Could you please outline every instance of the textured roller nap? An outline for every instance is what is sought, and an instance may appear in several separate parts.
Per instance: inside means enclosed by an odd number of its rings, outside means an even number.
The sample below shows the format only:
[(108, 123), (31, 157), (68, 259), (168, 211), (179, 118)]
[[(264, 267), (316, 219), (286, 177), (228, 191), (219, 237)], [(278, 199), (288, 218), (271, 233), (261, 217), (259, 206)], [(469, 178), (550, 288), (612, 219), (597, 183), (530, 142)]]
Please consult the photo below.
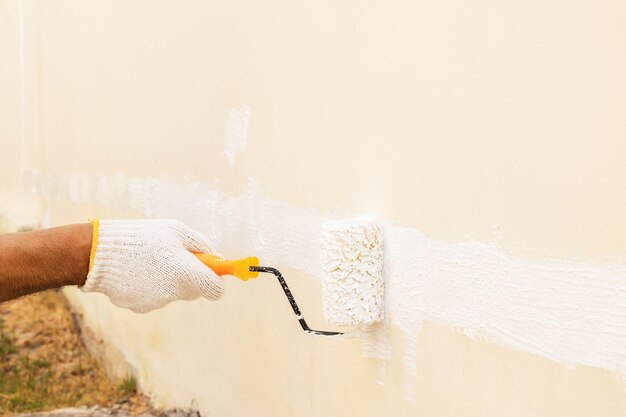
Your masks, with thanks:
[(328, 222), (323, 225), (321, 240), (322, 288), (324, 317), (332, 325), (354, 326), (361, 324), (369, 324), (383, 320), (384, 314), (383, 248), (382, 243), (382, 232), (379, 225), (371, 221), (358, 220), (345, 222)]

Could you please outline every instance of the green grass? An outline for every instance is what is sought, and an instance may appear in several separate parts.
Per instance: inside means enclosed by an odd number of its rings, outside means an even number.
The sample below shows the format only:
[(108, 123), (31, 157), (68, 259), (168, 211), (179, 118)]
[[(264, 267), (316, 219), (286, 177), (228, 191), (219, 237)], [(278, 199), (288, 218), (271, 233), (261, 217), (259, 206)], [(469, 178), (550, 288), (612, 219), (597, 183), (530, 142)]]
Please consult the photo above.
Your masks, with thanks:
[(136, 392), (137, 387), (136, 385), (136, 381), (134, 377), (131, 376), (126, 378), (118, 385), (117, 390), (120, 397), (126, 397)]
[(6, 333), (4, 329), (4, 320), (0, 317), (0, 360), (4, 360), (8, 355), (15, 353), (16, 349), (12, 339)]
[[(4, 322), (0, 318), (0, 415), (15, 413), (39, 411), (48, 408), (53, 408), (56, 404), (57, 400), (51, 392), (51, 388), (55, 382), (50, 362), (44, 359), (32, 359), (28, 356), (21, 354), (16, 347), (13, 338), (5, 329)], [(80, 393), (73, 394), (69, 393), (70, 400), (78, 401), (82, 397)]]
[(37, 411), (44, 407), (48, 399), (48, 392), (47, 388), (50, 384), (51, 374), (49, 362), (41, 359), (32, 360), (27, 356), (20, 356), (17, 351), (13, 339), (5, 330), (3, 322), (0, 318), (0, 409), (3, 413), (8, 411), (15, 412)]
[(101, 364), (86, 351), (75, 328), (71, 315), (58, 294), (50, 292), (22, 298), (0, 305), (0, 417), (17, 413), (42, 411), (68, 407), (100, 405), (109, 406), (123, 400), (129, 410), (149, 410), (151, 405), (137, 392), (137, 383), (133, 377), (127, 377), (120, 384), (109, 381)]

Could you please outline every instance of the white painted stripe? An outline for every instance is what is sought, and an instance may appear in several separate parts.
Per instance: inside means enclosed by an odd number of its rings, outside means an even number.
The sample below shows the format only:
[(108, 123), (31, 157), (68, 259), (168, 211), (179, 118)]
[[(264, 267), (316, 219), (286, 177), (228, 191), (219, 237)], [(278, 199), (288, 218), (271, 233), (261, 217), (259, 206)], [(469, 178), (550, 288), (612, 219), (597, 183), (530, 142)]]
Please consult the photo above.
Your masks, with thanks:
[[(493, 244), (470, 242), (453, 244), (430, 239), (418, 230), (384, 224), (385, 321), (405, 331), (407, 343), (413, 344), (420, 332), (424, 320), (459, 330), (469, 336), (520, 351), (535, 354), (569, 366), (584, 365), (625, 372), (626, 363), (626, 264), (605, 262), (601, 264), (563, 260), (528, 261), (515, 258)], [(119, 176), (108, 177), (75, 176), (71, 178), (49, 178), (45, 181), (56, 196), (78, 202), (97, 202), (108, 205), (116, 204), (140, 210), (148, 217), (173, 217), (184, 221), (208, 235), (226, 256), (257, 255), (265, 264), (298, 269), (314, 277), (320, 277), (319, 254), (319, 237), (323, 218), (332, 217), (313, 209), (296, 208), (266, 196), (254, 182), (242, 196), (229, 196), (198, 182), (132, 178), (123, 179)], [(416, 369), (415, 346), (406, 345), (407, 397), (411, 399)], [(389, 348), (380, 344), (378, 355), (371, 350), (375, 344), (368, 340), (366, 355), (388, 360)]]

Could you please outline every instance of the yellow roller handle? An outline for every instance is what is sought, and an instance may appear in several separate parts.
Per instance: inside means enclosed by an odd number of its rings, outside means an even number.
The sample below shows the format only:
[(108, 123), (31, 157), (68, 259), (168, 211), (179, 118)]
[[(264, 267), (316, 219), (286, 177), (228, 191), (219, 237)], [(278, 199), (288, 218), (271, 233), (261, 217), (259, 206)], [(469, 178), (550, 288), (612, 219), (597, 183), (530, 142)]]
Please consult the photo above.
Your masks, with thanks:
[(250, 266), (259, 266), (259, 261), (257, 257), (251, 257), (235, 260), (227, 260), (218, 256), (202, 253), (194, 253), (195, 256), (203, 263), (214, 271), (218, 276), (227, 275), (232, 275), (243, 281), (246, 281), (251, 278), (256, 278), (259, 273), (250, 271)]

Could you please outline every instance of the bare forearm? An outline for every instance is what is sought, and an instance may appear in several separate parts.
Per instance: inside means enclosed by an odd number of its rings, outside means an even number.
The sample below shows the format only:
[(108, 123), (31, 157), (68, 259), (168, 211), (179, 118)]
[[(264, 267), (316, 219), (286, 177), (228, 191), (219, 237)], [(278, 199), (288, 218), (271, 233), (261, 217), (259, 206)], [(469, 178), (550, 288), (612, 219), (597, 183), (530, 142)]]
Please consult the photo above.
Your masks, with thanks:
[(89, 258), (92, 240), (92, 226), (88, 224), (77, 224), (39, 231), (0, 235), (0, 303), (20, 296), (52, 288), (68, 285), (80, 285), (84, 284), (89, 268)]

